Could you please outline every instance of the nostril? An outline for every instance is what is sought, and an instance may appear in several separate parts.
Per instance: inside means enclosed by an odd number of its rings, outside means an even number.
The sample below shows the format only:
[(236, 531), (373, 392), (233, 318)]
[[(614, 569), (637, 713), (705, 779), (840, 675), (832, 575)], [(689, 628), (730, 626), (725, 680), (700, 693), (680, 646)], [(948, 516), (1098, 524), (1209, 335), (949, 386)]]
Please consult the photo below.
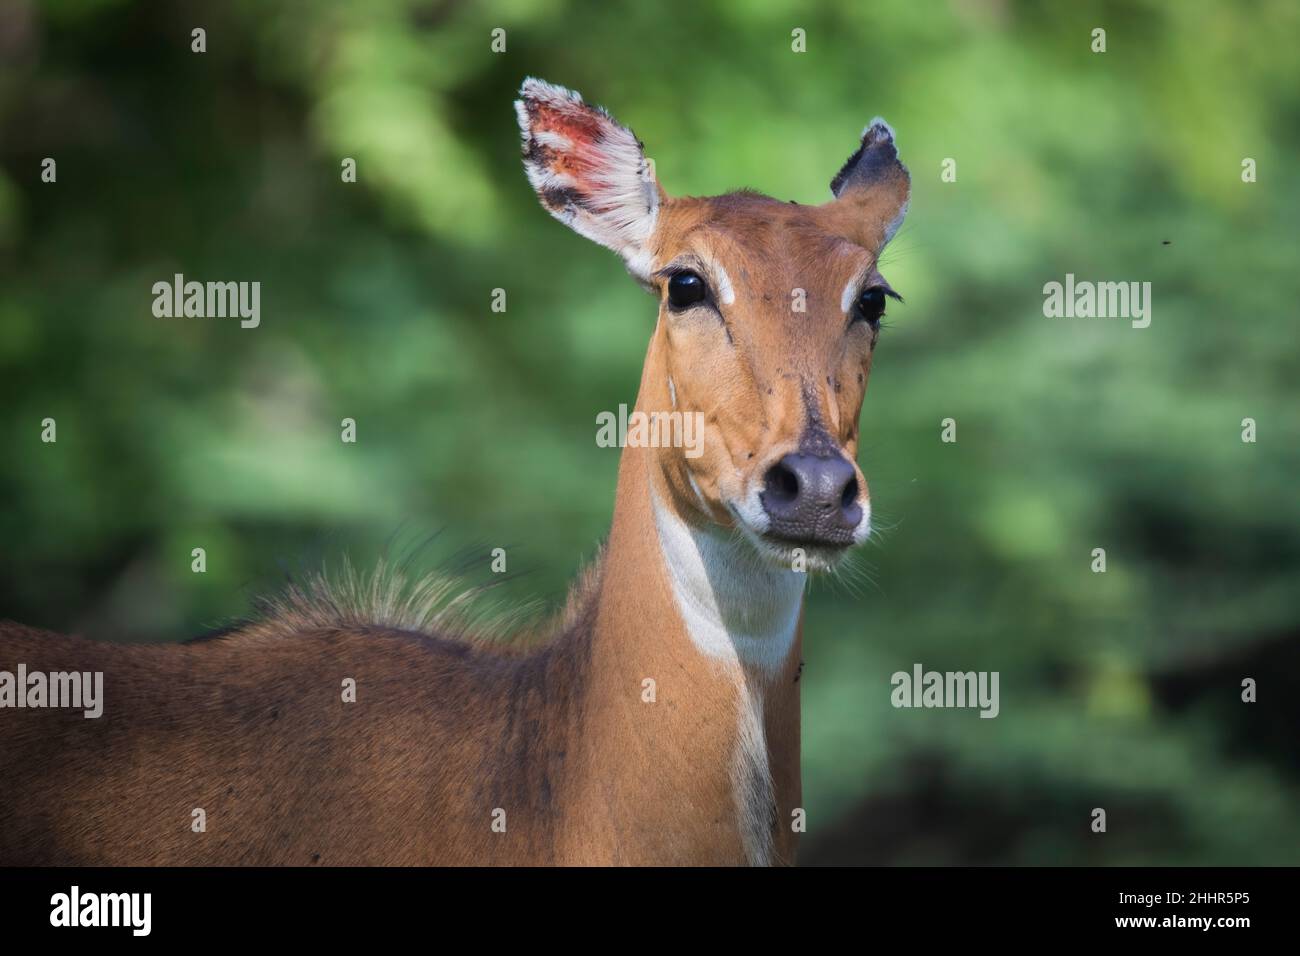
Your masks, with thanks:
[(856, 502), (858, 495), (858, 483), (854, 475), (846, 485), (841, 495), (841, 508), (847, 509), (853, 506)]
[(792, 502), (798, 497), (800, 488), (798, 477), (792, 470), (782, 463), (778, 463), (767, 471), (765, 479), (765, 488), (769, 496), (778, 501), (786, 503)]

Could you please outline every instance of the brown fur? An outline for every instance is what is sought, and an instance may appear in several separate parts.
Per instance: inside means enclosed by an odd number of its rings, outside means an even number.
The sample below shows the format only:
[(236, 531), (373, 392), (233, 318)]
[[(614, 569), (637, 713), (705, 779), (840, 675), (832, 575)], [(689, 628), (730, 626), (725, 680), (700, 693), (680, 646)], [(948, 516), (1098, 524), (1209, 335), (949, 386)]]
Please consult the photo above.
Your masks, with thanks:
[[(635, 559), (595, 564), (572, 594), (556, 636), (539, 648), (523, 651), (383, 627), (321, 626), (314, 616), (273, 618), (205, 642), (177, 645), (122, 645), (86, 641), (7, 623), (0, 624), (0, 669), (104, 671), (104, 714), (96, 720), (70, 710), (0, 710), (0, 864), (176, 865), (307, 864), (744, 863), (726, 769), (734, 739), (735, 688), (728, 677), (703, 668), (678, 624), (663, 580), (636, 580)], [(785, 705), (767, 709), (769, 732), (788, 757), (775, 761), (783, 819), (797, 804), (798, 695), (792, 672), (781, 677)], [(626, 556), (654, 548), (644, 489), (623, 476), (609, 548)], [(642, 703), (641, 682), (646, 675), (658, 679), (658, 703)], [(341, 681), (356, 679), (357, 702), (342, 703)], [(191, 812), (206, 810), (206, 833), (191, 832)], [(492, 811), (506, 810), (506, 833), (492, 832)], [(641, 454), (627, 453), (622, 472), (637, 471)]]
[[(14, 625), (0, 625), (0, 667), (23, 662), (32, 670), (104, 671), (104, 715), (96, 720), (67, 710), (10, 710), (0, 713), (0, 780), (0, 864), (462, 864), (556, 860), (548, 835), (556, 808), (549, 790), (576, 727), (589, 627), (589, 603), (551, 644), (530, 653), (485, 650), (439, 637), (381, 627), (292, 627), (289, 620), (272, 621), (192, 645), (113, 645), (67, 638)], [(508, 809), (506, 834), (490, 832), (490, 813), (496, 806)], [(207, 833), (190, 831), (192, 809), (207, 813)], [(342, 680), (356, 679), (357, 702), (342, 701)]]
[[(652, 508), (657, 498), (689, 527), (735, 526), (729, 506), (780, 457), (799, 448), (839, 450), (852, 462), (876, 331), (847, 321), (839, 300), (846, 283), (873, 272), (880, 249), (906, 202), (906, 175), (888, 143), (864, 143), (837, 178), (837, 199), (820, 207), (798, 206), (747, 192), (701, 200), (605, 189), (607, 181), (635, 182), (646, 166), (627, 132), (574, 96), (527, 84), (520, 112), (530, 177), (545, 203), (557, 188), (572, 192), (553, 212), (638, 264), (658, 271), (681, 256), (726, 265), (736, 300), (719, 310), (672, 315), (663, 306), (644, 363), (636, 410), (701, 412), (706, 424), (705, 454), (689, 460), (679, 448), (626, 448), (621, 458), (612, 527), (604, 554), (584, 576), (547, 640), (526, 648), (467, 638), (485, 629), (440, 582), (402, 583), (353, 576), (287, 593), (263, 620), (201, 643), (155, 647), (97, 643), (0, 623), (0, 669), (103, 671), (104, 716), (64, 710), (0, 710), (0, 864), (723, 864), (794, 861), (797, 836), (788, 823), (800, 803), (799, 629), (775, 666), (703, 655), (677, 606)], [(762, 739), (742, 747), (740, 715), (760, 700)], [(805, 289), (808, 311), (791, 312), (790, 292)], [(356, 703), (340, 698), (344, 678), (357, 681)], [(637, 216), (655, 211), (658, 196), (653, 232), (638, 231)], [(191, 831), (193, 809), (206, 810), (206, 832)], [(530, 124), (570, 140), (538, 141)], [(662, 298), (665, 278), (640, 275)], [(645, 680), (656, 683), (655, 702), (642, 699)], [(492, 829), (497, 809), (505, 811), (505, 833)]]

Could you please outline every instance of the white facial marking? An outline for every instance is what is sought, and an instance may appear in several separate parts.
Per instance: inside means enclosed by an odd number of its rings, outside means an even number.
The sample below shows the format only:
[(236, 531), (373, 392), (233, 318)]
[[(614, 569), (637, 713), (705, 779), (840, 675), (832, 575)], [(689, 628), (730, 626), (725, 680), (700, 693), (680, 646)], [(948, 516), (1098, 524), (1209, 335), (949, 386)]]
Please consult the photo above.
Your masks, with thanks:
[(871, 526), (871, 504), (869, 499), (863, 499), (860, 503), (863, 513), (858, 525), (854, 530), (853, 539), (855, 545), (861, 544), (867, 540), (870, 534)]
[(762, 534), (768, 531), (770, 526), (770, 518), (762, 505), (759, 486), (755, 486), (745, 497), (735, 502), (732, 507), (736, 514), (750, 530), (758, 534)]
[(857, 292), (861, 281), (861, 276), (854, 276), (843, 289), (841, 300), (841, 311), (847, 315), (852, 307)]
[(735, 301), (735, 296), (734, 289), (728, 275), (723, 267), (719, 264), (714, 263), (714, 269), (718, 286), (718, 293), (721, 304), (726, 305), (732, 305)]

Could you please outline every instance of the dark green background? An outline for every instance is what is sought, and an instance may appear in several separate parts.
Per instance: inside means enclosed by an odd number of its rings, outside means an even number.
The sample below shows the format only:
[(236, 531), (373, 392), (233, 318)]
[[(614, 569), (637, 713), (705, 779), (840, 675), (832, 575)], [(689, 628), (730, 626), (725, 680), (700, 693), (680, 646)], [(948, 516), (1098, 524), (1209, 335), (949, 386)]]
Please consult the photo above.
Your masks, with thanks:
[[(608, 525), (618, 457), (595, 444), (595, 413), (632, 402), (655, 308), (611, 255), (562, 228), (538, 207), (521, 170), (512, 94), (530, 73), (580, 90), (636, 129), (670, 193), (709, 194), (747, 185), (784, 199), (819, 203), (866, 120), (881, 113), (894, 125), (914, 182), (911, 213), (882, 270), (908, 302), (890, 308), (863, 414), (861, 459), (882, 531), (842, 580), (815, 583), (807, 617), (804, 723), (807, 862), (1286, 863), (1300, 862), (1300, 597), (1300, 422), (1296, 419), (1300, 100), (1296, 4), (935, 2), (575, 4), (564, 0), (154, 3), (7, 0), (0, 14), (0, 616), (107, 639), (175, 640), (238, 616), (283, 572), (348, 555), (361, 565), (443, 529), (416, 560), (432, 568), (472, 547), (506, 546), (518, 578), (500, 596), (553, 604)], [(1002, 715), (891, 709), (888, 675), (919, 661), (931, 669), (1000, 671)], [(193, 279), (261, 281), (263, 323), (152, 317), (150, 286), (178, 271)], [(1153, 322), (1043, 318), (1042, 285), (1065, 276), (1153, 283)], [(1089, 833), (1091, 808), (1108, 809), (1109, 833)], [(1259, 704), (1239, 702), (1242, 678), (1259, 680)], [(358, 444), (339, 442), (341, 418), (358, 420)], [(58, 184), (39, 183), (43, 157), (57, 158)], [(359, 183), (340, 182), (341, 157), (357, 159)], [(207, 29), (208, 53), (190, 53), (192, 27)], [(58, 444), (39, 442), (44, 417), (58, 420)], [(940, 420), (958, 421), (957, 444), (939, 442)], [(207, 548), (208, 573), (190, 573), (194, 546)], [(491, 28), (507, 29), (507, 53), (489, 51)], [(1258, 161), (1258, 183), (1241, 182), (1242, 157)], [(1090, 52), (1092, 28), (1107, 29), (1107, 53)], [(1242, 418), (1258, 421), (1258, 443), (1241, 442)], [(939, 181), (943, 158), (957, 159), (957, 183)], [(1107, 549), (1107, 573), (1089, 571), (1094, 547)], [(508, 312), (489, 311), (495, 287), (507, 289)], [(807, 53), (791, 52), (793, 28), (807, 30)]]

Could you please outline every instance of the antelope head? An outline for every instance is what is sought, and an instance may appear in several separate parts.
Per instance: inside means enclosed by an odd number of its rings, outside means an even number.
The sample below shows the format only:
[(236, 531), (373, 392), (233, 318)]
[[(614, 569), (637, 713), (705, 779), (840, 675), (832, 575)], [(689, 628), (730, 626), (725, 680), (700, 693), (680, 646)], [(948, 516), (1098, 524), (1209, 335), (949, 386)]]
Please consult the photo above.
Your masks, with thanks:
[(659, 313), (643, 376), (639, 409), (699, 416), (705, 427), (700, 454), (689, 456), (681, 448), (659, 447), (657, 484), (678, 514), (694, 526), (717, 525), (738, 530), (764, 560), (789, 567), (799, 552), (813, 569), (830, 567), (870, 533), (870, 503), (866, 481), (856, 462), (860, 413), (880, 325), (888, 300), (899, 298), (878, 270), (879, 253), (901, 225), (909, 200), (910, 176), (898, 159), (891, 127), (877, 119), (864, 130), (859, 145), (831, 181), (832, 200), (812, 207), (744, 191), (711, 197), (671, 197), (663, 190), (634, 133), (566, 89), (529, 78), (516, 104), (528, 177), (546, 209), (577, 232), (619, 253), (632, 275), (659, 298)]

